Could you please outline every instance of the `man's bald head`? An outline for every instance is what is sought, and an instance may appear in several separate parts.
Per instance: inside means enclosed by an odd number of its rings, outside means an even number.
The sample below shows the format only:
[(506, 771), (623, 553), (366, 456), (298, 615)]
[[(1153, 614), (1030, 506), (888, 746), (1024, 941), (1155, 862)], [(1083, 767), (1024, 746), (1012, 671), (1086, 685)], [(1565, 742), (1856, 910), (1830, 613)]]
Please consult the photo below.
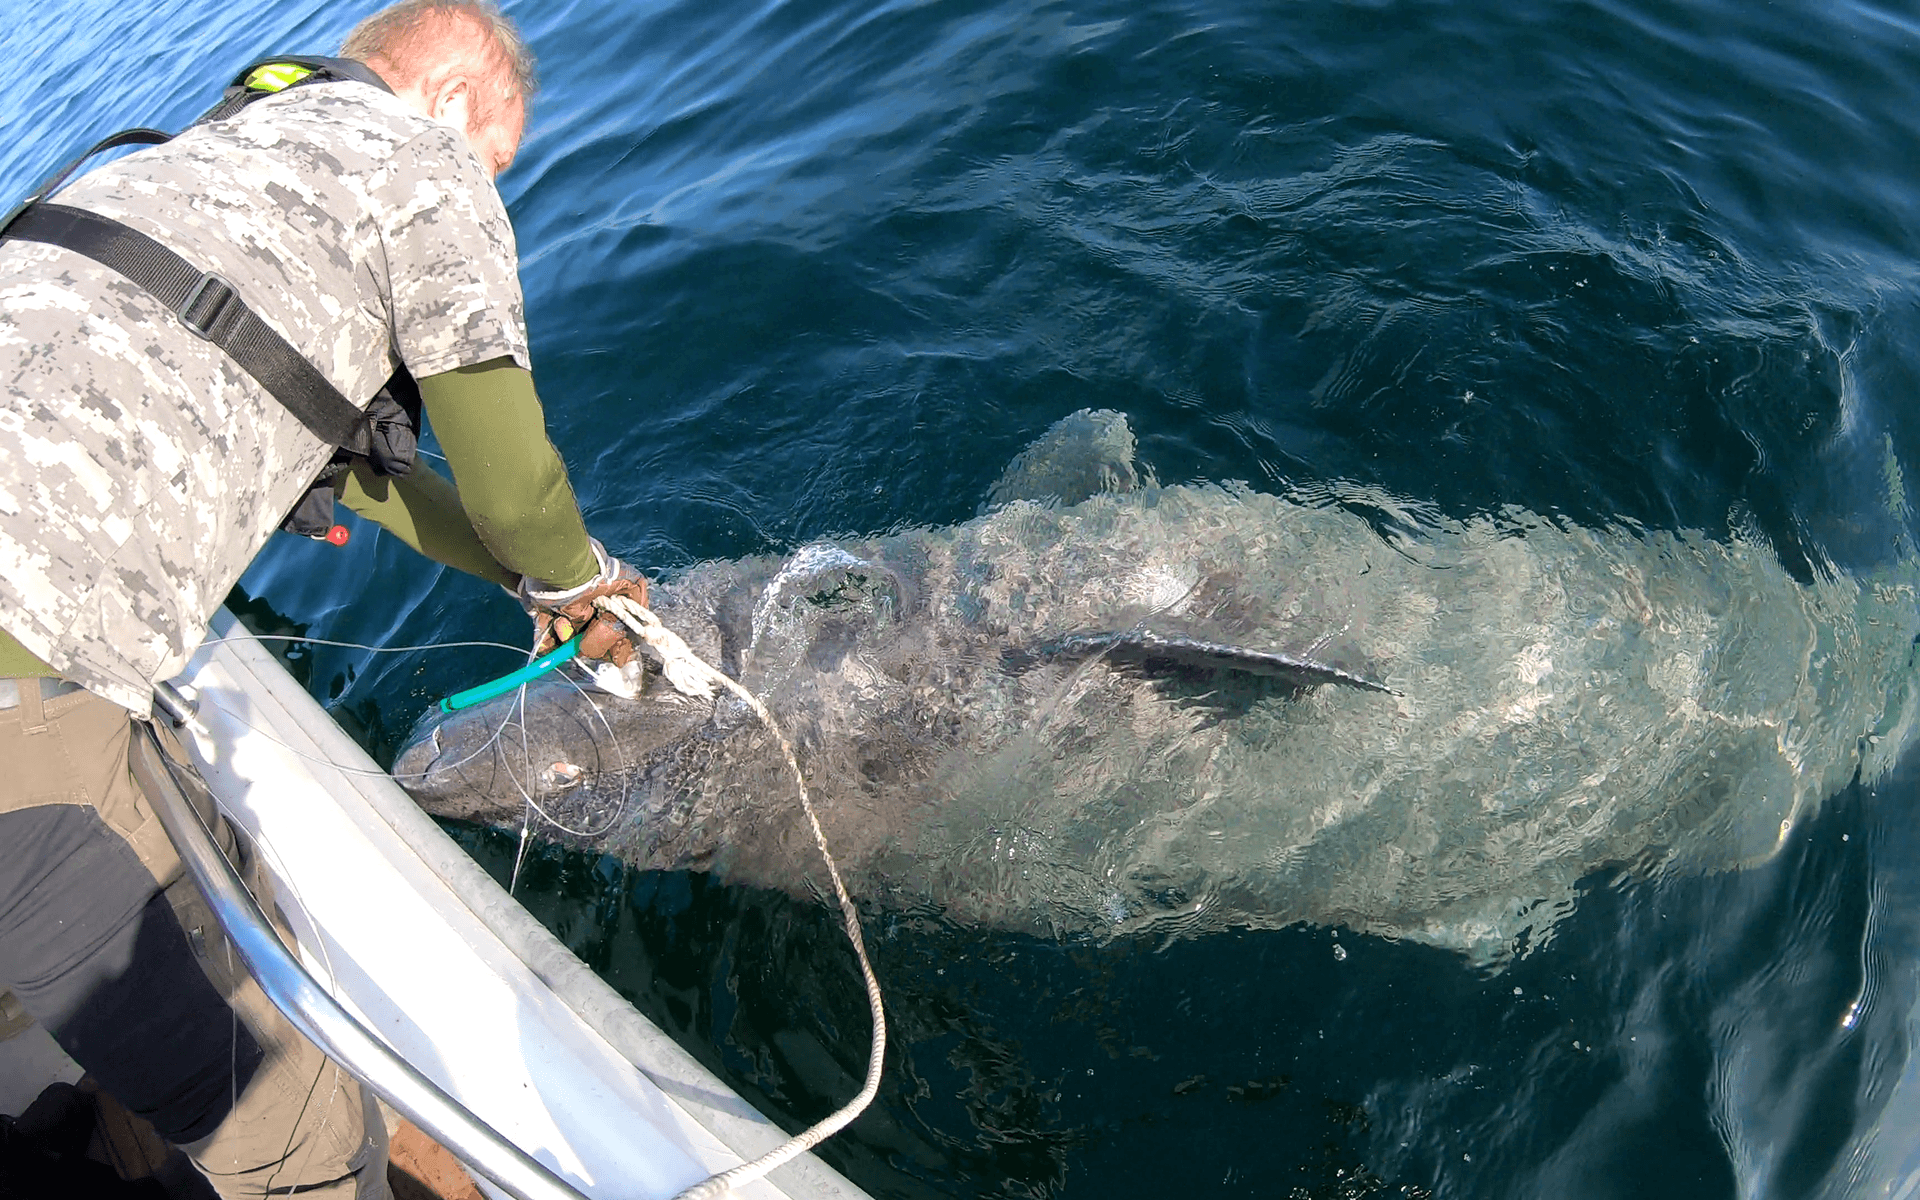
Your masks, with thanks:
[(498, 174), (511, 161), (523, 129), (526, 101), (536, 89), (533, 59), (515, 27), (490, 0), (404, 0), (364, 20), (351, 32), (339, 53), (365, 63), (386, 81), (395, 94), (429, 116), (459, 127), (483, 162)]

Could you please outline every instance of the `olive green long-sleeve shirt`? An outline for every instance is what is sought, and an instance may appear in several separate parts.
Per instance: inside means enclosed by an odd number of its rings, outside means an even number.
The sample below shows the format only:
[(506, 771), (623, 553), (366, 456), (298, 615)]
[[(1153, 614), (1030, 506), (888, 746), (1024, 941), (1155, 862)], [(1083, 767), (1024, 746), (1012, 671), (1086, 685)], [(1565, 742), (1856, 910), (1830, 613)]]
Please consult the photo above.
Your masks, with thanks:
[(522, 574), (565, 589), (591, 580), (598, 570), (564, 466), (546, 435), (544, 414), (528, 372), (503, 359), (420, 380), (426, 413), (453, 472), (453, 484), (421, 464), (408, 476), (386, 480), (361, 465), (344, 477), (336, 492), (348, 509), (377, 522), (429, 558), (512, 588)]
[[(524, 575), (564, 589), (592, 580), (598, 569), (564, 466), (546, 434), (544, 414), (529, 373), (505, 358), (419, 380), (425, 409), (454, 475), (451, 482), (419, 463), (408, 477), (386, 478), (358, 465), (335, 486), (338, 498), (347, 508), (382, 525), (415, 549), (444, 564), (510, 588)], [(0, 678), (52, 675), (56, 673), (0, 629)]]

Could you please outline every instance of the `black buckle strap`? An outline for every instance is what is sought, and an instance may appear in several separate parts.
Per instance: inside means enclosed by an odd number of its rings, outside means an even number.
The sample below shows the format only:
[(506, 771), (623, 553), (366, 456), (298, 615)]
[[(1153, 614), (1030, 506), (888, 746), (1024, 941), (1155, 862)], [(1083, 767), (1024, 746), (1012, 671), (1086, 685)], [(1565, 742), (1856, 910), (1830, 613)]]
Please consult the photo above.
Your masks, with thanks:
[(189, 292), (188, 296), (177, 311), (180, 318), (188, 329), (204, 339), (215, 340), (214, 330), (227, 306), (236, 296), (234, 289), (223, 279), (211, 273), (205, 273)]
[(197, 269), (151, 237), (120, 222), (86, 210), (58, 204), (38, 203), (16, 216), (0, 237), (57, 245), (95, 260), (138, 284), (176, 314), (188, 329), (221, 349), (325, 443), (365, 453), (367, 436), (362, 411), (345, 398), (310, 362), (253, 312), (223, 278)]

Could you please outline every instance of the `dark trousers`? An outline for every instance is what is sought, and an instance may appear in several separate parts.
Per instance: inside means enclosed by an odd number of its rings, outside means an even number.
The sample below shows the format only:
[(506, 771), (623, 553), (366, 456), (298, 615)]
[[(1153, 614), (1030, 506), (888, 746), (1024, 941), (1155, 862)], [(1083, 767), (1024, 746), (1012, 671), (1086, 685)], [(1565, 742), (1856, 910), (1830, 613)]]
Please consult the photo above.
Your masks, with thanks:
[(262, 1197), (273, 1194), (376, 1200), (386, 1197), (384, 1128), (356, 1083), (295, 1032), (246, 974), (128, 773), (129, 713), (81, 690), (58, 693), (38, 679), (14, 680), (14, 706), (0, 709), (0, 983), (112, 1097), (192, 1156), (223, 1197)]

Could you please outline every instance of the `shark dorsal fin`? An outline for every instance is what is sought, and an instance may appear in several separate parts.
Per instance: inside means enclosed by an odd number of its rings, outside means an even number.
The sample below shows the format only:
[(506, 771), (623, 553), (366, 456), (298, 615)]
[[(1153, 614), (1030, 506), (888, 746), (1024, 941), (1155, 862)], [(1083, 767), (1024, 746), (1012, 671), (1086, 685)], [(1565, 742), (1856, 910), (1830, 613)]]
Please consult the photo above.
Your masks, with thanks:
[(1341, 666), (1303, 654), (1250, 648), (1197, 637), (1132, 630), (1076, 633), (1050, 639), (1025, 652), (1018, 652), (1008, 665), (1015, 668), (1044, 659), (1080, 659), (1097, 657), (1150, 672), (1170, 669), (1228, 672), (1279, 679), (1296, 688), (1304, 689), (1329, 683), (1371, 692), (1399, 695), (1394, 689)]
[(1154, 482), (1151, 471), (1136, 464), (1136, 441), (1124, 414), (1116, 411), (1081, 409), (1055, 422), (1044, 434), (1013, 459), (989, 491), (980, 511), (984, 514), (1016, 501), (1068, 507), (1103, 493), (1124, 493)]

